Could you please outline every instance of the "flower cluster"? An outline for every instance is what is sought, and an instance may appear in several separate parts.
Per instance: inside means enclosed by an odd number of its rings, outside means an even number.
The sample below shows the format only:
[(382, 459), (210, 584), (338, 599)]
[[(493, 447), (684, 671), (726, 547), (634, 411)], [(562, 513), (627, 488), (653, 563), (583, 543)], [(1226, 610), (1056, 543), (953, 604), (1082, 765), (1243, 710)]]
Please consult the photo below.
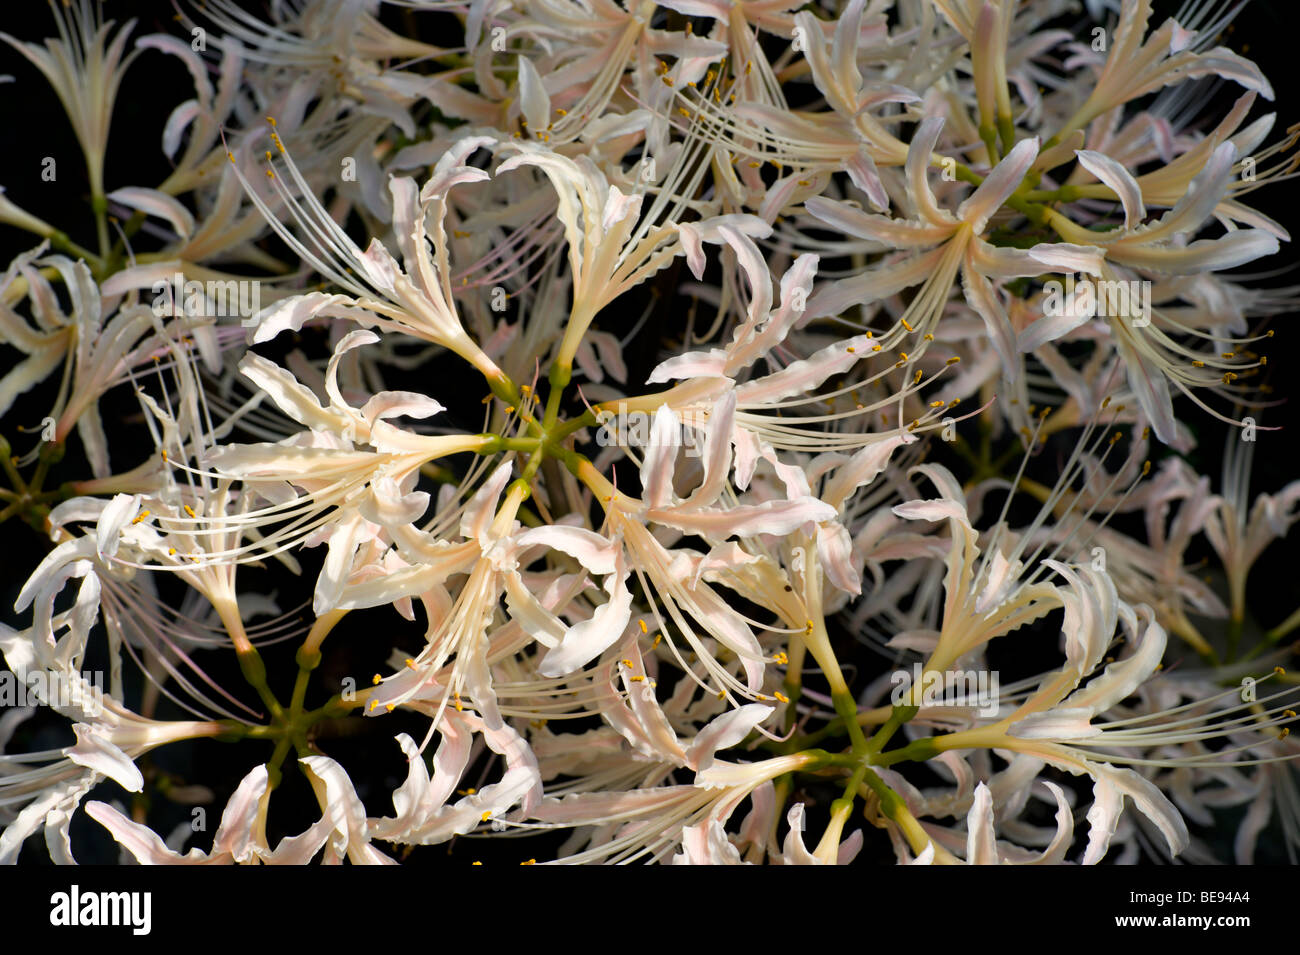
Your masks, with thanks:
[[(1285, 670), (1300, 612), (1266, 631), (1253, 613), (1251, 570), (1299, 516), (1300, 482), (1251, 498), (1251, 453), (1278, 433), (1260, 421), (1269, 319), (1295, 305), (1295, 291), (1253, 284), (1238, 267), (1268, 268), (1289, 235), (1248, 194), (1291, 175), (1297, 135), (1276, 131), (1269, 80), (1223, 42), (1239, 4), (1195, 2), (1158, 24), (1148, 0), (546, 0), (295, 0), (252, 15), (230, 0), (187, 5), (170, 36), (105, 21), (97, 0), (51, 1), (58, 39), (0, 38), (39, 70), (57, 94), (83, 153), (94, 239), (25, 210), (20, 182), (0, 198), (0, 224), (39, 237), (0, 276), (0, 335), (12, 358), (0, 380), (0, 415), (39, 414), (42, 426), (4, 446), (0, 518), (25, 518), (48, 544), (0, 631), (2, 658), (68, 744), (38, 748), (33, 706), (0, 712), (0, 862), (46, 847), (54, 862), (75, 861), (71, 825), (80, 810), (140, 863), (386, 863), (458, 837), (517, 862), (702, 864), (995, 863), (1273, 859), (1300, 850), (1294, 676)], [(157, 125), (170, 173), (161, 182), (105, 182), (110, 126), (123, 77), (170, 58), (185, 67), (194, 92)], [(215, 801), (230, 791), (212, 840), (158, 807)], [(1193, 467), (1204, 421), (1229, 426), (1222, 477)], [(358, 735), (405, 768), (396, 788), (344, 744)], [(215, 746), (236, 751), (237, 783), (202, 775)], [(164, 754), (189, 747), (184, 774)]]

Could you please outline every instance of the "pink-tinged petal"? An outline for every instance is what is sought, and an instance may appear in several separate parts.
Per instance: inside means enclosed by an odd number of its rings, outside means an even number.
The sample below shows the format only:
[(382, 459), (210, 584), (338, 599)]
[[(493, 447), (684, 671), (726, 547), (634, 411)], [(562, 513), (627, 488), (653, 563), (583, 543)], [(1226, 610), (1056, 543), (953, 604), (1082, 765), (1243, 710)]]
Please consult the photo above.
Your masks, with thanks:
[(796, 803), (787, 814), (788, 831), (783, 844), (783, 864), (788, 865), (822, 865), (821, 861), (807, 848), (803, 838), (803, 830), (805, 823), (805, 808), (803, 803)]
[[(182, 855), (170, 849), (159, 836), (146, 826), (136, 823), (105, 803), (92, 800), (85, 805), (86, 814), (106, 828), (118, 844), (131, 853), (141, 865), (168, 865), (209, 864), (210, 860), (197, 850), (193, 850), (187, 855)], [(234, 860), (227, 854), (223, 861), (228, 863)]]
[(327, 854), (331, 853), (340, 858), (346, 855), (353, 864), (396, 864), (392, 859), (370, 846), (364, 806), (358, 797), (349, 776), (338, 763), (326, 756), (307, 756), (299, 760), (306, 770), (332, 828)]
[(313, 292), (283, 299), (265, 308), (246, 321), (257, 328), (253, 335), (253, 343), (267, 342), (284, 331), (299, 331), (306, 322), (318, 316), (333, 315), (349, 315), (364, 316), (368, 314), (355, 307), (356, 301), (346, 296)]
[(744, 865), (738, 849), (730, 842), (722, 825), (715, 819), (709, 819), (699, 824), (683, 828), (681, 832), (682, 853), (673, 857), (671, 865)]
[(862, 81), (857, 62), (861, 33), (864, 0), (851, 0), (840, 14), (833, 36), (831, 55), (831, 65), (838, 83), (848, 90), (855, 91), (860, 88)]
[(926, 866), (934, 864), (934, 860), (936, 853), (936, 848), (934, 842), (930, 841), (918, 856), (911, 861), (903, 864), (909, 865)]
[(517, 536), (516, 543), (520, 550), (538, 545), (563, 552), (574, 558), (585, 568), (592, 573), (603, 576), (615, 572), (618, 558), (621, 552), (621, 545), (601, 535), (587, 529), (563, 525), (550, 525), (542, 527), (530, 529)]
[(265, 765), (257, 765), (242, 779), (226, 806), (213, 841), (212, 856), (228, 854), (237, 862), (242, 863), (249, 861), (255, 853), (254, 828), (259, 811), (259, 805), (268, 785), (268, 773)]
[(794, 362), (777, 372), (742, 384), (736, 388), (738, 406), (761, 406), (790, 396), (807, 394), (829, 378), (847, 371), (869, 354), (874, 341), (863, 334), (820, 349), (808, 358)]
[(627, 222), (628, 226), (634, 224), (638, 215), (644, 197), (640, 194), (624, 194), (615, 186), (610, 186), (603, 208), (601, 226), (603, 231), (607, 233), (616, 225), (631, 217), (631, 222)]
[(912, 501), (897, 505), (892, 508), (893, 513), (905, 519), (937, 522), (945, 520), (955, 520), (964, 523), (968, 521), (967, 512), (963, 506), (951, 500), (938, 499), (934, 500)]
[(1125, 246), (1114, 248), (1108, 255), (1116, 262), (1158, 274), (1182, 275), (1225, 270), (1249, 263), (1266, 256), (1276, 254), (1280, 247), (1277, 237), (1260, 229), (1246, 229), (1229, 233), (1221, 238), (1198, 240), (1190, 243), (1184, 248), (1169, 247)]
[(134, 187), (119, 188), (108, 194), (106, 198), (124, 205), (131, 209), (164, 219), (170, 223), (183, 241), (187, 239), (194, 233), (195, 223), (193, 216), (185, 206), (172, 196), (153, 189)]
[(688, 379), (721, 376), (725, 374), (728, 358), (727, 352), (720, 349), (714, 349), (707, 352), (689, 352), (668, 359), (658, 365), (646, 380), (646, 384), (656, 384), (675, 379)]
[(869, 214), (846, 203), (829, 200), (821, 196), (815, 196), (805, 200), (805, 207), (812, 216), (848, 235), (880, 243), (894, 249), (908, 248), (915, 249), (928, 248), (950, 237), (958, 224), (938, 225), (907, 219), (894, 219), (886, 216)]
[(842, 591), (856, 596), (861, 594), (861, 583), (858, 572), (852, 561), (852, 540), (847, 530), (838, 521), (818, 525), (816, 545), (820, 563), (831, 583)]
[(754, 729), (774, 712), (773, 707), (755, 703), (742, 706), (715, 718), (703, 727), (685, 751), (685, 761), (688, 767), (698, 772), (706, 771), (712, 763), (718, 750), (726, 749), (743, 741)]
[(645, 515), (647, 520), (668, 525), (689, 532), (716, 539), (734, 536), (744, 538), (768, 534), (783, 535), (791, 533), (809, 523), (814, 524), (835, 519), (839, 515), (836, 509), (814, 497), (790, 501), (769, 500), (755, 505), (741, 505), (727, 509), (706, 508), (694, 510), (672, 508), (648, 509)]
[(932, 275), (948, 250), (945, 244), (900, 263), (894, 262), (867, 269), (850, 278), (835, 280), (820, 286), (808, 303), (804, 318), (808, 320), (830, 316), (837, 316), (849, 308), (873, 303), (888, 298), (902, 290), (920, 284)]
[(521, 626), (526, 633), (547, 648), (556, 647), (569, 629), (564, 622), (548, 611), (524, 585), (518, 574), (513, 573), (505, 575), (506, 608), (512, 620)]
[(1079, 150), (1076, 154), (1079, 162), (1101, 182), (1115, 192), (1122, 204), (1125, 214), (1125, 230), (1131, 230), (1140, 226), (1147, 215), (1140, 186), (1131, 173), (1120, 163), (1103, 153), (1090, 150)]
[[(460, 183), (488, 180), (490, 176), (483, 170), (465, 165), (465, 161), (476, 151), (481, 148), (494, 146), (498, 141), (489, 136), (467, 136), (456, 140), (439, 159), (429, 180), (420, 191), (419, 198), (422, 203), (443, 199), (453, 186)], [(543, 121), (542, 128), (546, 125)]]
[(468, 540), (478, 540), (484, 537), (494, 519), (500, 494), (510, 479), (513, 465), (508, 461), (498, 466), (473, 496), (463, 512), (460, 525), (460, 535)]
[(1053, 341), (1058, 340), (1089, 321), (1094, 317), (1089, 310), (1067, 308), (1059, 315), (1045, 316), (1036, 320), (1019, 333), (1016, 342), (1017, 349), (1021, 352), (1032, 352)]
[(314, 392), (299, 382), (291, 372), (250, 350), (239, 362), (239, 371), (255, 385), (259, 391), (269, 396), (279, 409), (294, 420), (314, 430), (330, 430), (342, 428), (343, 419), (336, 413), (323, 407)]
[(921, 218), (935, 224), (944, 224), (951, 221), (951, 215), (940, 208), (928, 182), (928, 172), (934, 150), (944, 125), (943, 117), (927, 117), (916, 132), (909, 146), (905, 167), (910, 197), (917, 208)]
[(530, 59), (520, 55), (517, 59), (520, 108), (531, 132), (545, 131), (551, 120), (551, 100), (540, 75)]
[(324, 816), (305, 831), (295, 836), (284, 837), (273, 851), (259, 850), (258, 855), (266, 864), (291, 865), (301, 866), (310, 863), (328, 839), (331, 831), (329, 818)]
[(96, 552), (102, 561), (116, 554), (120, 541), (122, 531), (140, 512), (140, 495), (119, 494), (115, 495), (104, 508), (96, 524)]
[(1174, 417), (1168, 384), (1163, 371), (1130, 344), (1124, 334), (1116, 336), (1116, 348), (1125, 366), (1129, 386), (1150, 423), (1157, 437), (1162, 443), (1171, 444), (1178, 440), (1176, 422)]
[(1100, 735), (1101, 729), (1092, 725), (1091, 721), (1096, 711), (1089, 707), (1055, 707), (1049, 711), (1031, 714), (1011, 724), (1007, 731), (1009, 735), (1024, 739), (1070, 740), (1091, 738)]
[(539, 673), (546, 677), (559, 677), (574, 672), (595, 658), (623, 635), (631, 618), (632, 593), (627, 586), (628, 571), (620, 551), (616, 571), (607, 577), (604, 589), (610, 599), (597, 608), (590, 619), (574, 625), (565, 635), (558, 646), (548, 652), (538, 666)]
[(699, 16), (725, 20), (729, 17), (730, 4), (724, 0), (665, 0), (658, 5), (671, 9), (688, 16)]
[(962, 287), (967, 302), (983, 320), (991, 343), (998, 355), (1002, 366), (1004, 380), (1014, 383), (1019, 377), (1020, 364), (1011, 323), (998, 293), (986, 278), (967, 269), (962, 270)]
[(361, 413), (367, 422), (372, 424), (376, 421), (401, 416), (423, 419), (440, 413), (446, 409), (441, 403), (428, 396), (418, 393), (402, 391), (382, 391), (371, 397), (361, 409)]
[(1073, 842), (1074, 830), (1073, 810), (1061, 787), (1049, 781), (1043, 781), (1056, 799), (1057, 807), (1056, 818), (1057, 830), (1051, 842), (1039, 857), (1030, 863), (1036, 865), (1056, 865), (1064, 863), (1066, 854)]
[(857, 489), (872, 482), (886, 467), (893, 453), (898, 447), (913, 444), (918, 440), (914, 434), (902, 431), (874, 441), (855, 453), (849, 461), (837, 468), (826, 484), (820, 499), (835, 507), (841, 507)]
[(668, 506), (672, 502), (673, 490), (672, 482), (680, 440), (680, 425), (677, 414), (665, 403), (658, 408), (654, 419), (648, 445), (645, 449), (640, 474), (644, 498), (651, 507), (660, 508)]
[(888, 209), (890, 204), (888, 195), (880, 178), (878, 168), (866, 147), (862, 146), (847, 163), (845, 168), (853, 184), (865, 193), (872, 207), (878, 211), (882, 212)]
[(734, 251), (738, 263), (748, 279), (750, 290), (750, 304), (747, 310), (748, 323), (753, 324), (765, 319), (771, 310), (772, 300), (771, 277), (765, 261), (752, 239), (729, 225), (718, 225), (718, 232), (721, 237)]
[(1087, 816), (1090, 826), (1088, 845), (1082, 863), (1086, 865), (1098, 864), (1105, 855), (1123, 809), (1124, 796), (1131, 797), (1137, 807), (1164, 835), (1171, 853), (1176, 856), (1186, 848), (1190, 839), (1184, 820), (1173, 805), (1154, 783), (1132, 770), (1112, 767), (1105, 764), (1086, 762), (1087, 771), (1094, 779), (1094, 803)]
[(971, 865), (998, 865), (999, 861), (994, 828), (994, 819), (991, 793), (986, 785), (981, 781), (976, 788), (972, 805), (967, 816), (967, 863)]
[(703, 250), (703, 236), (699, 229), (688, 223), (677, 224), (678, 237), (686, 256), (688, 266), (693, 276), (698, 280), (702, 280), (706, 262)]
[(1037, 158), (1040, 141), (1035, 137), (1020, 142), (997, 164), (971, 196), (958, 207), (957, 217), (969, 223), (975, 234), (982, 233), (989, 219), (1017, 189)]
[(129, 792), (143, 792), (143, 777), (133, 761), (94, 726), (78, 722), (72, 726), (78, 742), (74, 746), (65, 750), (65, 755), (73, 762), (93, 770), (117, 782)]
[[(1128, 697), (1151, 676), (1163, 658), (1168, 636), (1145, 605), (1139, 605), (1136, 611), (1147, 618), (1147, 625), (1136, 642), (1133, 652), (1122, 660), (1109, 665), (1101, 676), (1096, 677), (1084, 688), (1071, 695), (1066, 701), (1069, 706), (1088, 708), (1093, 714), (1105, 712)], [(1137, 632), (1137, 621), (1135, 616), (1130, 622), (1130, 631)], [(1126, 606), (1121, 608), (1121, 614), (1127, 617), (1130, 612)]]
[(688, 508), (707, 505), (715, 502), (724, 490), (731, 465), (731, 443), (735, 420), (736, 391), (730, 390), (714, 404), (710, 417), (703, 455), (704, 477), (700, 485), (682, 502), (682, 506)]
[(1097, 275), (1101, 274), (1105, 251), (1097, 247), (1067, 243), (1044, 243), (1026, 250), (1028, 255), (1036, 261), (1063, 272), (1076, 272)]

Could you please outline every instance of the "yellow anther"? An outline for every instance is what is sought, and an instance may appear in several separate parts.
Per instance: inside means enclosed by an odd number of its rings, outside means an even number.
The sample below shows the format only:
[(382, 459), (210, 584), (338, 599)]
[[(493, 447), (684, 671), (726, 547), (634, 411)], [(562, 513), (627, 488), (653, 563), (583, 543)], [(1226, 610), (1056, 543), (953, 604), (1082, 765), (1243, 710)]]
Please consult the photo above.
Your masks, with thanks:
[(166, 449), (161, 449), (161, 456), (164, 461), (168, 461), (168, 453)]
[(848, 353), (855, 353), (856, 349), (852, 346), (847, 346), (847, 349), (846, 349)]
[(948, 359), (945, 364), (950, 366), (959, 363), (961, 359), (959, 356), (955, 356)]
[(415, 670), (416, 668), (415, 661), (411, 658), (406, 658), (404, 662), (405, 666), (410, 669)]
[(874, 352), (878, 352), (882, 350), (882, 346), (877, 344), (872, 347), (872, 351)]
[(777, 690), (774, 694), (775, 697), (779, 702), (788, 704), (790, 701), (789, 697)]
[(372, 685), (378, 685), (382, 682), (382, 678), (379, 673), (375, 673), (372, 678)]
[(273, 157), (273, 155), (271, 151), (266, 151), (265, 154), (267, 160), (271, 160)]
[(789, 662), (787, 655), (784, 651), (780, 651), (773, 657), (773, 662), (779, 665), (783, 665)]
[(269, 124), (273, 127), (277, 126), (276, 120), (271, 116), (266, 116), (267, 120)]
[(470, 864), (477, 866), (481, 866), (483, 862), (475, 860)]
[(392, 712), (395, 708), (395, 703), (388, 703), (384, 705), (388, 712)]
[(1193, 367), (1200, 368), (1205, 367), (1205, 362), (1198, 360), (1194, 360), (1192, 363)]
[(1280, 730), (1278, 737), (1278, 741), (1283, 740), (1287, 738), (1290, 734), (1290, 728), (1285, 727)]
[(662, 640), (662, 634), (656, 634), (656, 635), (652, 644), (652, 649), (657, 648)]
[(372, 711), (376, 708), (378, 704), (378, 700), (371, 700), (369, 703), (368, 710)]
[(484, 811), (481, 816), (481, 822), (487, 822), (491, 819), (492, 813), (489, 811)]
[(533, 858), (520, 863), (522, 865), (535, 865), (537, 859)]
[(648, 628), (644, 620), (645, 619), (639, 619), (638, 622), (640, 630), (644, 634), (648, 634)]
[(190, 505), (187, 504), (183, 506), (184, 511), (192, 518), (196, 518), (197, 516), (195, 512)]
[(149, 510), (145, 510), (132, 520), (131, 524), (137, 524), (148, 518), (151, 513)]
[(630, 659), (624, 658), (619, 662), (623, 665), (629, 668), (632, 668), (634, 664)]
[(912, 326), (904, 319), (900, 319), (900, 323), (904, 326), (904, 328), (910, 332), (914, 330)]
[(174, 556), (176, 552), (176, 550), (174, 547), (170, 547), (168, 551), (169, 556)]
[(269, 179), (274, 179), (275, 177), (273, 170), (267, 168), (266, 173)]

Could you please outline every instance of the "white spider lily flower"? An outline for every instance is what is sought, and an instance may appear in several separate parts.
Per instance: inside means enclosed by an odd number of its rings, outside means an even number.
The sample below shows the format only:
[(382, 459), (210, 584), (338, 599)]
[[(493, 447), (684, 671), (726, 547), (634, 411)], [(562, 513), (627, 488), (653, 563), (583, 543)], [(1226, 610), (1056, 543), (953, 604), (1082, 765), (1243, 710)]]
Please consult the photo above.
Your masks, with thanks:
[[(893, 507), (894, 514), (910, 520), (948, 521), (951, 535), (950, 551), (946, 561), (945, 594), (942, 628), (925, 668), (942, 674), (960, 658), (984, 645), (991, 639), (1040, 618), (1061, 605), (1062, 593), (1051, 584), (1033, 584), (1020, 580), (1020, 562), (995, 549), (979, 563), (978, 533), (971, 526), (962, 491), (953, 475), (940, 465), (920, 465), (915, 470), (926, 475), (944, 495), (938, 500), (908, 502)], [(1109, 586), (1113, 602), (1113, 585), (1107, 580), (1098, 584), (1104, 589)]]
[(0, 37), (38, 68), (53, 88), (64, 108), (86, 159), (92, 197), (97, 203), (104, 200), (103, 171), (111, 118), (116, 97), (122, 79), (138, 52), (126, 53), (126, 44), (136, 21), (128, 21), (113, 35), (114, 22), (100, 23), (98, 5), (92, 0), (73, 0), (67, 3), (50, 2), (60, 39), (49, 39), (42, 45), (21, 42), (8, 34), (0, 32)]
[(144, 865), (197, 865), (266, 864), (302, 865), (311, 861), (331, 834), (329, 816), (324, 816), (300, 835), (284, 837), (275, 850), (269, 849), (264, 838), (269, 793), (267, 767), (260, 765), (251, 770), (238, 785), (224, 809), (209, 852), (194, 848), (183, 855), (172, 849), (155, 833), (147, 827), (133, 821), (108, 804), (93, 801), (86, 804), (86, 813), (106, 828), (118, 843)]
[(624, 792), (591, 792), (544, 799), (530, 818), (555, 827), (618, 827), (612, 837), (579, 852), (558, 859), (552, 864), (625, 863), (648, 857), (656, 861), (664, 860), (680, 845), (685, 830), (701, 826), (706, 834), (715, 823), (723, 827), (739, 805), (771, 780), (813, 764), (817, 758), (803, 753), (744, 764), (713, 762), (707, 770), (697, 774), (697, 784), (647, 788)]
[[(458, 183), (487, 180), (489, 174), (464, 163), (474, 151), (493, 142), (489, 137), (470, 137), (461, 139), (440, 158), (429, 181), (419, 190), (411, 178), (394, 177), (388, 182), (393, 200), (393, 226), (402, 259), (402, 267), (376, 238), (363, 253), (321, 205), (287, 151), (281, 154), (298, 196), (272, 174), (271, 181), (278, 194), (311, 239), (296, 237), (234, 165), (249, 197), (275, 231), (295, 251), (348, 294), (309, 293), (279, 301), (256, 315), (253, 342), (267, 341), (286, 330), (297, 330), (312, 317), (346, 317), (368, 326), (401, 332), (450, 349), (495, 380), (501, 373), (466, 332), (456, 311), (443, 223), (448, 191)], [(426, 220), (435, 223), (432, 235), (426, 233)], [(425, 243), (432, 238), (433, 256)]]
[(556, 192), (558, 201), (556, 215), (564, 227), (573, 292), (572, 310), (556, 358), (560, 364), (570, 363), (580, 341), (598, 312), (621, 295), (669, 265), (679, 252), (677, 227), (667, 224), (653, 225), (653, 215), (642, 216), (643, 194), (627, 195), (609, 182), (592, 161), (583, 155), (574, 160), (531, 143), (514, 144), (520, 152), (498, 165), (497, 175), (522, 166), (536, 166), (546, 174)]
[(1104, 64), (1087, 98), (1056, 136), (1058, 141), (1116, 107), (1168, 85), (1197, 77), (1217, 76), (1229, 79), (1272, 100), (1274, 95), (1271, 86), (1255, 64), (1224, 47), (1217, 47), (1204, 53), (1195, 52), (1184, 29), (1173, 19), (1167, 20), (1147, 38), (1146, 33), (1152, 10), (1151, 0), (1123, 0), (1119, 21)]
[[(990, 787), (981, 781), (976, 786), (972, 803), (966, 819), (965, 859), (967, 865), (991, 865), (1008, 864), (1051, 865), (1063, 863), (1074, 836), (1074, 823), (1072, 809), (1062, 789), (1054, 783), (1043, 782), (1057, 802), (1056, 822), (1057, 828), (1049, 844), (1042, 853), (1034, 856), (1015, 846), (997, 841), (994, 814), (994, 800)], [(936, 842), (932, 840), (914, 860), (905, 864), (920, 865), (936, 864)], [(932, 839), (938, 835), (931, 829)]]
[[(526, 818), (542, 799), (542, 783), (536, 760), (522, 737), (506, 724), (493, 729), (471, 714), (453, 713), (439, 725), (444, 738), (433, 758), (434, 777), (430, 777), (418, 748), (408, 735), (401, 734), (396, 738), (408, 760), (408, 779), (392, 796), (396, 816), (366, 821), (370, 838), (410, 845), (436, 844), (476, 830), (490, 821), (506, 822), (509, 812), (518, 806), (518, 815)], [(469, 765), (472, 734), (479, 731), (487, 747), (504, 758), (506, 767), (499, 781), (478, 788), (454, 804), (448, 803), (455, 787)]]
[(913, 362), (925, 351), (927, 338), (934, 334), (950, 290), (959, 273), (968, 305), (980, 316), (1003, 365), (1004, 378), (1016, 381), (1020, 365), (1007, 312), (990, 280), (1039, 275), (1046, 269), (1097, 274), (1101, 268), (1101, 252), (1086, 239), (1062, 243), (1042, 243), (1024, 250), (993, 246), (981, 238), (990, 219), (1015, 192), (1039, 155), (1039, 144), (1035, 138), (1018, 143), (953, 214), (940, 207), (928, 182), (927, 171), (943, 125), (943, 118), (926, 118), (910, 146), (906, 163), (909, 194), (917, 211), (916, 219), (902, 220), (867, 213), (817, 196), (804, 203), (811, 215), (850, 235), (880, 243), (886, 248), (929, 250), (908, 260), (902, 267), (874, 268), (847, 279), (838, 280), (819, 290), (809, 303), (809, 317), (836, 315), (851, 304), (874, 301), (923, 282), (925, 286), (894, 325), (876, 343), (888, 350), (896, 347), (910, 335), (919, 339), (908, 360)]

